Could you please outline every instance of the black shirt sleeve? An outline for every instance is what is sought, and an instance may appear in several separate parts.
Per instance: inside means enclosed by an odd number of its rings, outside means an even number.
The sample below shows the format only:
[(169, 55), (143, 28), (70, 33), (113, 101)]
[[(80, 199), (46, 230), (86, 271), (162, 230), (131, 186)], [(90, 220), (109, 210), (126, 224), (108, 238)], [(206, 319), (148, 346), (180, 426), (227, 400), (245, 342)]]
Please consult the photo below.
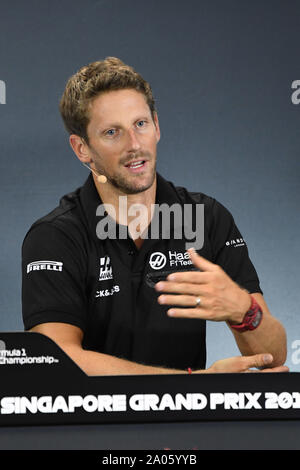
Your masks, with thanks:
[(211, 230), (211, 237), (213, 245), (214, 259), (214, 263), (222, 267), (227, 274), (239, 285), (249, 291), (249, 293), (259, 293), (263, 294), (257, 273), (249, 257), (248, 249), (245, 241), (236, 225), (233, 217), (229, 211), (218, 201), (214, 200), (213, 211), (213, 218)]
[(87, 265), (82, 252), (77, 245), (74, 239), (59, 228), (50, 223), (44, 222), (32, 227), (26, 236), (22, 248), (22, 310), (24, 326), (27, 330), (38, 324), (49, 322), (62, 322), (71, 324), (80, 327), (84, 332), (86, 319), (87, 304), (85, 290), (85, 280)]

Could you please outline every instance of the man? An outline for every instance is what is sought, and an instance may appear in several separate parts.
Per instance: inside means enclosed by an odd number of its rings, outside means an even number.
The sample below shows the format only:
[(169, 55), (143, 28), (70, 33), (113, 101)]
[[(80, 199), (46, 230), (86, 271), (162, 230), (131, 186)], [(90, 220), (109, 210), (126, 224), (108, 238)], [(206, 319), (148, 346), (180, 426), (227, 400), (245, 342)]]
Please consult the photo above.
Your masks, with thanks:
[[(83, 187), (61, 199), (60, 206), (32, 226), (25, 238), (23, 246), (23, 314), (25, 329), (49, 335), (89, 375), (136, 374), (174, 374), (186, 371), (197, 373), (218, 372), (243, 372), (255, 367), (270, 371), (285, 371), (286, 341), (284, 328), (271, 314), (264, 300), (256, 272), (248, 256), (247, 248), (230, 214), (220, 203), (201, 193), (191, 193), (168, 182), (156, 172), (156, 150), (160, 137), (159, 123), (150, 85), (137, 73), (117, 58), (109, 58), (85, 66), (69, 79), (60, 104), (60, 109), (69, 137), (70, 145), (81, 162), (93, 171)], [(199, 249), (186, 251), (186, 237), (169, 236), (160, 228), (156, 237), (147, 236), (154, 225), (155, 207), (164, 204), (181, 208), (194, 207), (193, 224), (197, 206), (204, 205), (204, 245)], [(218, 361), (206, 370), (205, 320), (227, 322), (243, 356)], [(136, 221), (135, 207), (143, 207), (138, 224), (131, 223)], [(170, 229), (183, 224), (170, 221)], [(105, 225), (110, 227), (105, 238)]]

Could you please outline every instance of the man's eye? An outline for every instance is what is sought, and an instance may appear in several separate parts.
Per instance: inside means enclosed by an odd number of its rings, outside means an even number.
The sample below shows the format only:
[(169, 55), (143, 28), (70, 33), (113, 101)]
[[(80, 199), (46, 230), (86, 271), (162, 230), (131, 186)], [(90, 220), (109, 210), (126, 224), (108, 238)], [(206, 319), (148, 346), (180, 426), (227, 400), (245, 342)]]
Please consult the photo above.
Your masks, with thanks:
[(138, 127), (144, 127), (144, 126), (146, 122), (147, 121), (142, 120), (140, 121), (138, 121), (137, 124)]
[(105, 134), (109, 136), (114, 136), (116, 132), (116, 130), (114, 129), (109, 129)]

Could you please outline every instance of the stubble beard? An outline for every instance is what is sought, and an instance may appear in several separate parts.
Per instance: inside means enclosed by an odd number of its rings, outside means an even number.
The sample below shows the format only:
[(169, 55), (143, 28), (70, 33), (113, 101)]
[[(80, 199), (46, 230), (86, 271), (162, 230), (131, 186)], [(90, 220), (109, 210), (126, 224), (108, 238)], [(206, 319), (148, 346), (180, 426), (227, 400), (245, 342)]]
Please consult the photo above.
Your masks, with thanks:
[[(145, 191), (150, 188), (153, 184), (155, 179), (156, 171), (156, 158), (154, 158), (154, 164), (145, 183), (141, 184), (140, 180), (144, 179), (144, 174), (129, 175), (127, 178), (121, 174), (116, 173), (112, 174), (105, 174), (107, 181), (119, 191), (125, 194), (137, 194)], [(148, 165), (151, 165), (151, 161), (153, 158), (146, 158)], [(102, 174), (101, 170), (97, 168), (97, 171)], [(141, 159), (144, 157), (142, 155)]]

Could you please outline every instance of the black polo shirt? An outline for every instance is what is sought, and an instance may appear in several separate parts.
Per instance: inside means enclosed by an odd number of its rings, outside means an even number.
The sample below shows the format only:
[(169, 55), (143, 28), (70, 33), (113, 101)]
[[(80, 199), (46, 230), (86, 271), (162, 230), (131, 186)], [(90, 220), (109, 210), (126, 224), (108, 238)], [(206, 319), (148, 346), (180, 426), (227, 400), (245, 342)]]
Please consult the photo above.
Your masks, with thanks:
[[(46, 322), (63, 322), (77, 326), (84, 331), (83, 348), (89, 349), (144, 364), (179, 369), (204, 369), (206, 364), (205, 321), (197, 319), (170, 318), (166, 313), (169, 306), (158, 304), (157, 298), (160, 294), (154, 289), (154, 284), (171, 272), (195, 269), (186, 253), (187, 238), (167, 237), (161, 230), (155, 238), (146, 238), (141, 248), (137, 248), (126, 227), (127, 239), (118, 232), (118, 238), (99, 239), (97, 235), (101, 218), (108, 215), (96, 216), (97, 209), (102, 202), (90, 175), (82, 187), (62, 198), (58, 207), (32, 225), (24, 240), (22, 252), (22, 267), (23, 273), (22, 294), (23, 316), (25, 330)], [(249, 258), (246, 244), (229, 211), (216, 200), (202, 193), (188, 192), (184, 187), (176, 187), (157, 173), (156, 204), (191, 204), (193, 208), (198, 204), (204, 204), (204, 245), (197, 253), (221, 266), (234, 281), (252, 293), (261, 291), (257, 274)]]

